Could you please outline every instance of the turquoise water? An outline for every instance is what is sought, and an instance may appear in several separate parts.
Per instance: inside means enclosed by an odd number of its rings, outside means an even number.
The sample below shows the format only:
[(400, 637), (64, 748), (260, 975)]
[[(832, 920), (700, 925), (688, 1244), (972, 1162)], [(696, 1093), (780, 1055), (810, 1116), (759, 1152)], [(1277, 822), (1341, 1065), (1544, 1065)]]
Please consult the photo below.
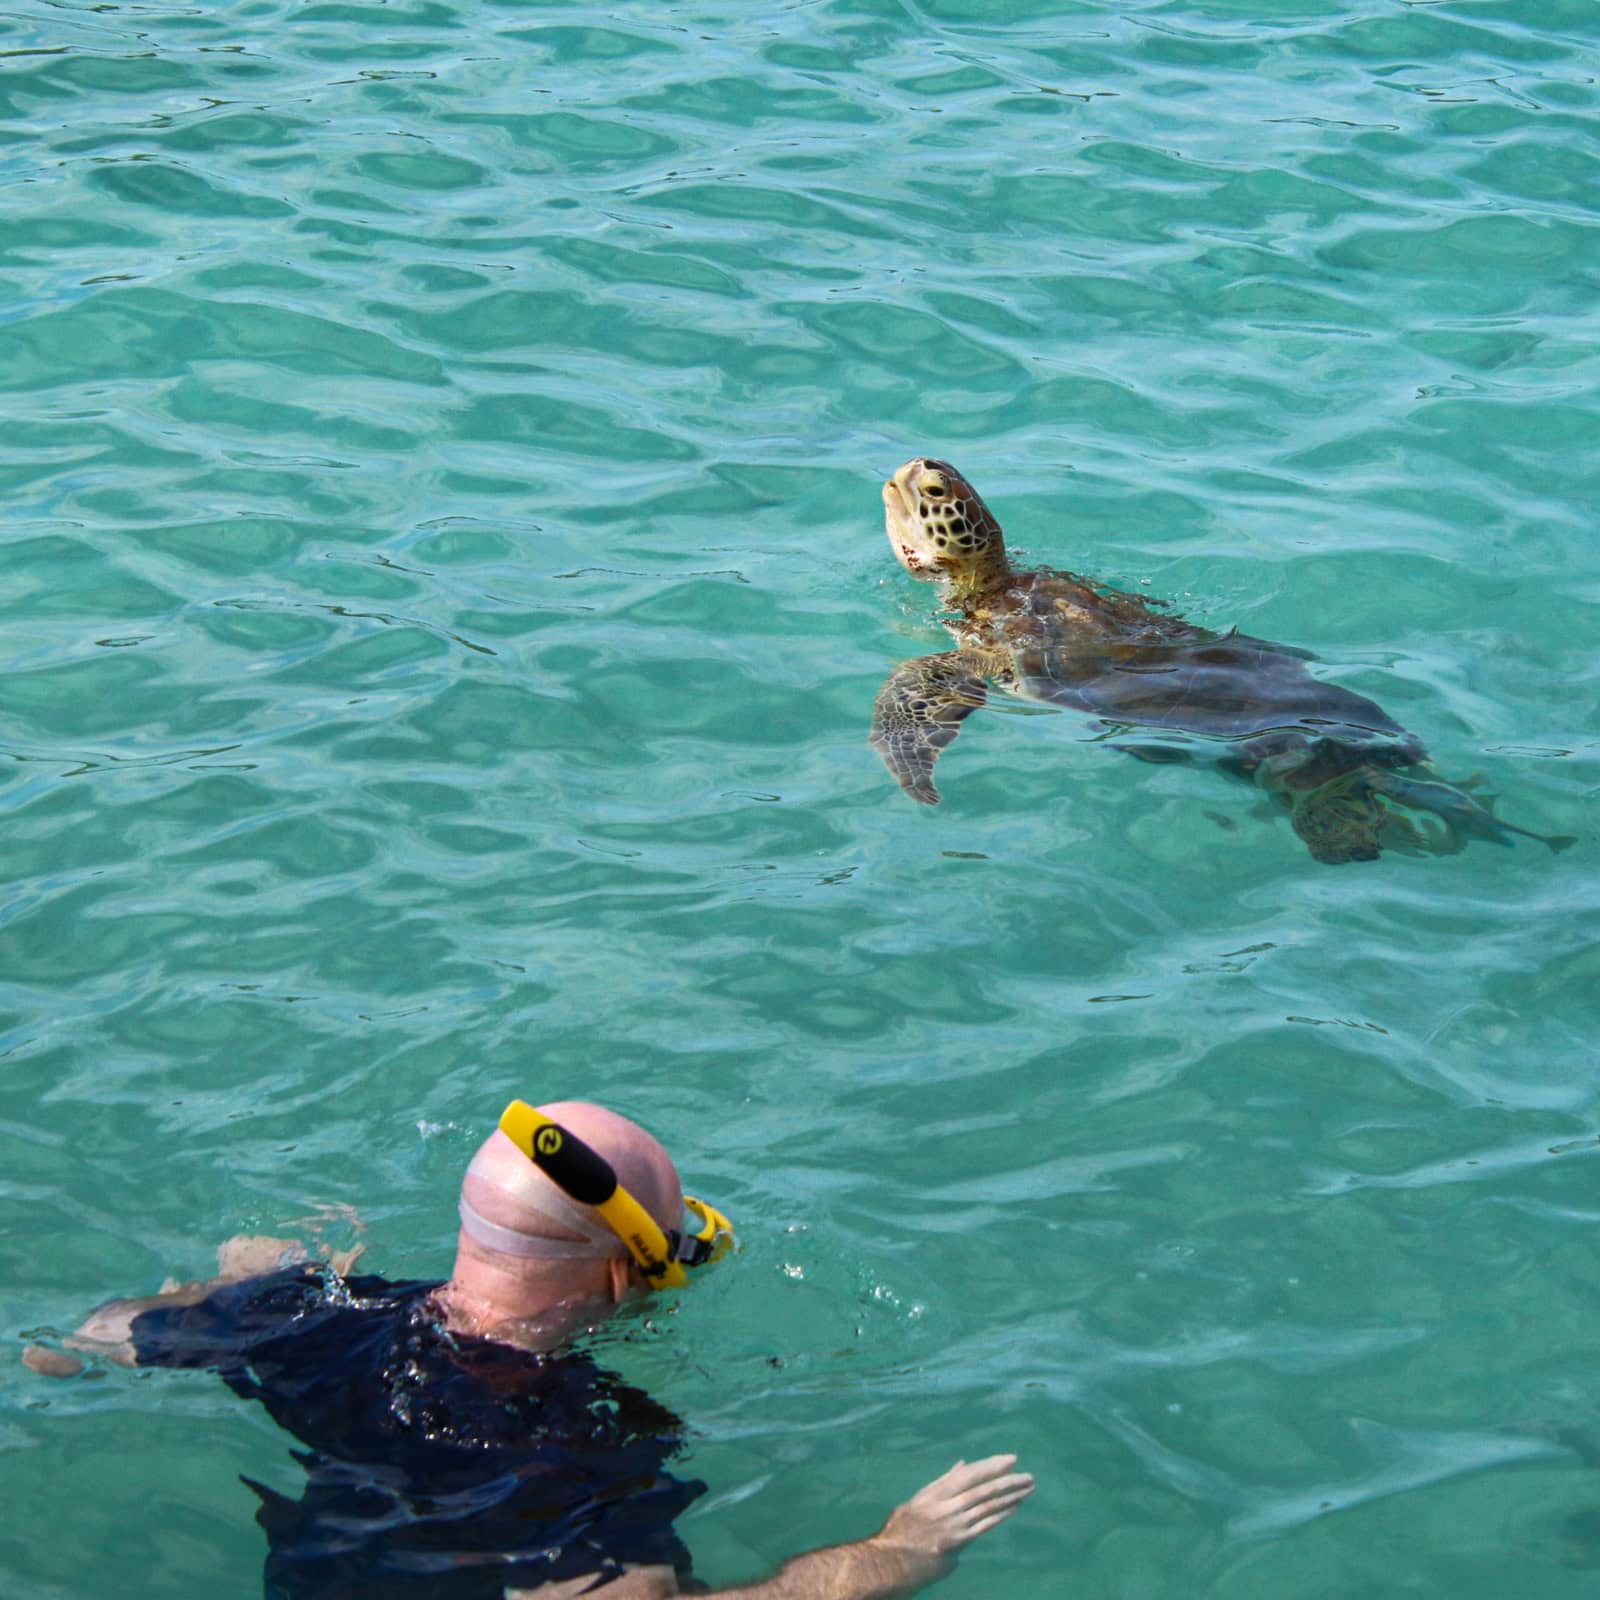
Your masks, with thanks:
[[(12, 1341), (72, 1324), (96, 1300), (207, 1271), (217, 1240), (350, 1206), (378, 1271), (442, 1273), (459, 1167), (507, 1097), (598, 1096), (647, 1121), (743, 1228), (743, 1257), (608, 1346), (613, 1363), (692, 1420), (691, 1468), (714, 1486), (683, 1526), (706, 1578), (726, 1583), (812, 1543), (855, 1535), (956, 1456), (1019, 1450), (1040, 1491), (939, 1593), (1233, 1600), (1411, 1595), (1573, 1600), (1600, 1590), (1600, 1380), (1596, 1374), (1596, 863), (1600, 188), (1591, 0), (704, 4), (10, 4), (0, 15), (1, 1059), (0, 1247)], [(1098, 746), (1080, 718), (983, 714), (943, 760), (937, 813), (906, 802), (863, 741), (876, 687), (896, 660), (943, 647), (931, 595), (897, 570), (881, 535), (881, 479), (925, 451), (960, 464), (1027, 554), (1177, 601), (1191, 617), (1298, 644), (1425, 737), (1447, 773), (1482, 773), (1510, 820), (1580, 842), (1321, 868), (1249, 790), (1200, 769), (1142, 766)], [(263, 1546), (239, 1471), (294, 1492), (286, 1438), (210, 1379), (162, 1372), (53, 1385), (1, 1364), (8, 1595), (254, 1593)]]

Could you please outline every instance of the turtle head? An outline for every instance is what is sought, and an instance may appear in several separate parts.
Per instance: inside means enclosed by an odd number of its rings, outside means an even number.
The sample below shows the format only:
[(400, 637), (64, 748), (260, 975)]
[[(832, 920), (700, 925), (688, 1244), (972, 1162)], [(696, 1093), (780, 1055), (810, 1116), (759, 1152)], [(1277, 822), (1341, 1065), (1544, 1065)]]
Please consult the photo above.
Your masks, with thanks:
[(1001, 528), (975, 490), (953, 466), (935, 459), (919, 458), (907, 462), (883, 485), (887, 535), (898, 560), (916, 578), (965, 584), (983, 581), (1007, 568)]

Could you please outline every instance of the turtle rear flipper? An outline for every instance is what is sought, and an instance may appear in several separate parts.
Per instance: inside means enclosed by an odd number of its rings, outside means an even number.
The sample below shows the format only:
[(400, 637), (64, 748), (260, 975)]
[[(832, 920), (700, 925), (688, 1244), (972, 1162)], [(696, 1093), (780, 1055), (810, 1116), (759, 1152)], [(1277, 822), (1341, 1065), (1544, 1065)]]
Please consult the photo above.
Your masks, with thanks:
[(1504, 821), (1494, 814), (1494, 795), (1468, 792), (1481, 787), (1482, 779), (1475, 776), (1456, 785), (1433, 774), (1432, 768), (1424, 766), (1413, 769), (1428, 776), (1420, 777), (1392, 770), (1371, 773), (1370, 786), (1394, 803), (1419, 812), (1427, 811), (1440, 819), (1447, 834), (1457, 841), (1454, 848), (1461, 849), (1469, 839), (1475, 838), (1509, 847), (1515, 834), (1543, 842), (1554, 853), (1560, 853), (1575, 843), (1575, 836), (1547, 836)]
[(1389, 813), (1355, 772), (1307, 791), (1282, 795), (1291, 805), (1291, 825), (1316, 860), (1329, 864), (1378, 859), (1382, 852), (1382, 834)]
[(904, 661), (889, 674), (875, 702), (870, 741), (906, 793), (923, 804), (938, 805), (940, 797), (932, 781), (933, 767), (942, 749), (954, 740), (964, 719), (987, 702), (982, 659), (974, 652), (955, 651)]

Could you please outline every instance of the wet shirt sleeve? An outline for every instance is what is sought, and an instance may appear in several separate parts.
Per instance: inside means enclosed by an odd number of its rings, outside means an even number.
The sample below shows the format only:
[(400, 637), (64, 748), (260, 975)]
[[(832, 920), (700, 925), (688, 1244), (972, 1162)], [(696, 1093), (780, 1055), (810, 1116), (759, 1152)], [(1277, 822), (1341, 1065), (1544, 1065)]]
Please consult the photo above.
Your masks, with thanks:
[(136, 1316), (130, 1328), (138, 1365), (183, 1368), (207, 1368), (234, 1375), (244, 1371), (261, 1349), (316, 1315), (325, 1302), (322, 1270), (312, 1265), (299, 1265), (219, 1287), (195, 1305), (157, 1306)]

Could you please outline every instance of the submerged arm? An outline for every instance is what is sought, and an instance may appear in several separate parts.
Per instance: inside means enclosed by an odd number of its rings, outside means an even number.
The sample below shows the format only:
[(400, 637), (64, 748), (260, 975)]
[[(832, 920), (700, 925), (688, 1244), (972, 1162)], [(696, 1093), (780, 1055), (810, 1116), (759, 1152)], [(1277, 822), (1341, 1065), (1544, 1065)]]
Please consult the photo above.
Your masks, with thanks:
[(726, 1600), (897, 1600), (946, 1575), (953, 1568), (958, 1550), (1009, 1517), (1034, 1488), (1030, 1474), (1012, 1472), (1017, 1457), (1004, 1454), (973, 1463), (960, 1462), (893, 1512), (881, 1530), (868, 1539), (809, 1552), (786, 1563), (777, 1574), (759, 1584), (714, 1591)]
[[(1031, 1475), (1012, 1471), (1017, 1457), (1003, 1454), (972, 1463), (960, 1462), (895, 1510), (878, 1533), (860, 1541), (815, 1550), (788, 1561), (775, 1575), (758, 1583), (714, 1590), (707, 1600), (901, 1600), (948, 1573), (960, 1549), (1013, 1514), (1034, 1487)], [(604, 1600), (660, 1600), (678, 1593), (670, 1568), (634, 1571), (598, 1590), (588, 1590), (589, 1577), (530, 1590), (507, 1590), (507, 1600), (564, 1600), (564, 1596), (592, 1592)]]
[[(93, 1311), (65, 1342), (71, 1349), (130, 1367), (138, 1364), (132, 1333), (133, 1320), (154, 1308), (195, 1306), (220, 1287), (308, 1260), (306, 1249), (300, 1240), (241, 1234), (228, 1239), (218, 1248), (218, 1275), (210, 1280), (170, 1281), (155, 1295), (109, 1300)], [(70, 1377), (82, 1372), (85, 1363), (75, 1355), (32, 1343), (23, 1350), (22, 1363), (43, 1376)], [(343, 1275), (365, 1248), (360, 1246), (350, 1251), (325, 1252), (334, 1270)]]

